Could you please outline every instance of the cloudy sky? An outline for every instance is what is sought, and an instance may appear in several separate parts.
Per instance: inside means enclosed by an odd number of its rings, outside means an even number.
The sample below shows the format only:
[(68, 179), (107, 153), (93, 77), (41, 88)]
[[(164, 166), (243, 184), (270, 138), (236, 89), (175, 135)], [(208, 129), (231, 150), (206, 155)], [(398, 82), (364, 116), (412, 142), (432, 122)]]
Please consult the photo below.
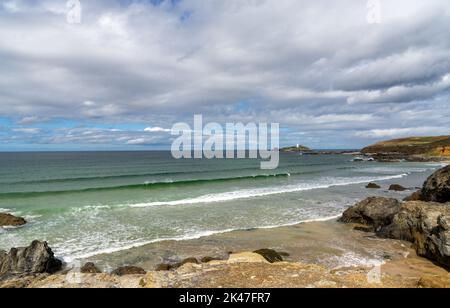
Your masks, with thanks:
[(81, 0), (82, 14), (80, 24), (67, 23), (66, 0), (0, 0), (0, 150), (157, 149), (169, 148), (171, 142), (170, 129), (177, 121), (192, 122), (193, 114), (203, 114), (205, 121), (226, 122), (250, 122), (259, 121), (280, 123), (282, 130), (281, 143), (285, 145), (301, 143), (315, 148), (357, 148), (379, 140), (412, 135), (450, 134), (450, 4), (448, 0), (380, 0), (381, 19), (379, 24), (370, 22), (367, 0), (312, 1), (294, 0), (103, 0), (97, 1)]

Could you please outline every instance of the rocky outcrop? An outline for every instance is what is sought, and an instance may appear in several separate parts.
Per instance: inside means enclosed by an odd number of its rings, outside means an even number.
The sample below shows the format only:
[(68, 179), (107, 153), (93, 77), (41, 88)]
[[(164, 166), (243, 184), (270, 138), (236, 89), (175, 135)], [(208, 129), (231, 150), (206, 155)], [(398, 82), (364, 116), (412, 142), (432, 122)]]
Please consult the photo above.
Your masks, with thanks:
[(393, 198), (371, 197), (362, 201), (345, 211), (339, 221), (345, 223), (355, 223), (369, 227), (373, 231), (374, 231), (383, 226), (389, 225), (393, 220), (394, 216), (399, 212), (402, 203)]
[(421, 193), (421, 199), (424, 201), (444, 203), (446, 202), (450, 202), (450, 166), (441, 169), (436, 172), (427, 179), (424, 184)]
[(0, 227), (15, 227), (24, 225), (28, 222), (23, 218), (14, 216), (10, 214), (2, 213), (0, 213)]
[(145, 275), (146, 273), (147, 272), (143, 269), (139, 267), (131, 266), (123, 266), (125, 267), (121, 267), (115, 270), (110, 274), (118, 276), (135, 275)]
[(425, 257), (432, 260), (445, 267), (450, 268), (450, 230), (448, 222), (450, 215), (450, 204), (443, 206), (439, 203), (416, 201), (406, 202), (402, 203), (394, 199), (380, 198), (373, 197), (365, 200), (357, 204), (346, 211), (340, 221), (346, 223), (356, 223), (367, 227), (367, 229), (361, 228), (358, 230), (369, 231), (373, 231), (380, 237), (404, 240), (412, 242), (418, 255)]
[(398, 214), (396, 214), (392, 223), (381, 228), (377, 234), (382, 237), (405, 240), (412, 242), (418, 255), (431, 259), (444, 266), (450, 268), (450, 229), (447, 222), (448, 217), (450, 217), (450, 203), (443, 207), (442, 204), (436, 203), (417, 201), (403, 203), (401, 208)]
[(54, 273), (60, 270), (62, 266), (62, 262), (54, 257), (52, 250), (48, 246), (46, 242), (34, 241), (29, 247), (19, 248), (12, 248), (9, 253), (0, 250), (0, 278), (2, 277), (14, 275), (25, 275), (45, 273)]
[(375, 183), (370, 183), (365, 187), (368, 189), (380, 189), (381, 187), (381, 186)]

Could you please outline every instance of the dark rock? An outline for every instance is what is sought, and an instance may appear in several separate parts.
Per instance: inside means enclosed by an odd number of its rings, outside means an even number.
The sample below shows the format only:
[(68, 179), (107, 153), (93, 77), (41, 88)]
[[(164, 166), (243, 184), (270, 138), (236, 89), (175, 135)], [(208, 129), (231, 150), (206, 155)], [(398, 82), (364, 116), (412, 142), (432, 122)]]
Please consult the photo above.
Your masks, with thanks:
[(422, 201), (445, 203), (446, 202), (450, 202), (450, 166), (441, 169), (436, 172), (427, 179), (424, 184), (422, 190)]
[(21, 226), (26, 224), (27, 222), (24, 218), (18, 217), (12, 216), (14, 215), (4, 213), (0, 213), (0, 227), (11, 226)]
[(214, 261), (219, 261), (223, 260), (223, 259), (216, 257), (204, 257), (200, 260), (202, 264), (203, 263), (208, 263)]
[(339, 220), (340, 222), (347, 223), (354, 223), (369, 227), (369, 228), (364, 231), (374, 231), (382, 226), (389, 225), (392, 221), (395, 214), (397, 214), (402, 204), (397, 199), (378, 197), (370, 197), (358, 203), (354, 206), (348, 209)]
[(402, 192), (400, 191), (405, 191), (408, 189), (398, 184), (392, 184), (389, 188), (390, 191), (397, 191)]
[(0, 252), (0, 277), (12, 275), (25, 275), (45, 273), (49, 273), (51, 274), (61, 270), (62, 262), (54, 257), (53, 253), (46, 242), (35, 241), (34, 240), (30, 246), (22, 248), (12, 248), (9, 253), (3, 252), (5, 251)]
[[(157, 265), (156, 269), (154, 270), (159, 271), (165, 271), (174, 270), (186, 264), (190, 263), (195, 264), (199, 264), (199, 262), (196, 258), (190, 257), (192, 258), (187, 258), (179, 262), (175, 263), (164, 263)], [(206, 263), (208, 262), (204, 262), (202, 263)]]
[(275, 250), (269, 249), (262, 249), (254, 251), (254, 253), (258, 254), (264, 257), (268, 262), (272, 263), (279, 262), (283, 261), (283, 257), (277, 252)]
[(193, 258), (187, 258), (182, 261), (181, 262), (177, 264), (178, 266), (176, 267), (180, 267), (186, 264), (190, 263), (195, 264), (199, 264), (199, 261), (195, 258), (191, 257)]
[(420, 190), (416, 192), (415, 192), (411, 195), (403, 199), (403, 201), (421, 201), (422, 199), (421, 190)]
[(86, 274), (95, 274), (102, 273), (95, 265), (94, 263), (88, 262), (90, 263), (86, 263), (82, 268), (81, 266), (80, 272)]
[(160, 264), (156, 266), (155, 271), (168, 271), (172, 269), (172, 265), (168, 264)]
[(382, 187), (377, 184), (373, 183), (369, 183), (366, 187), (368, 189), (379, 189)]
[(121, 267), (115, 270), (110, 274), (118, 276), (135, 275), (145, 275), (146, 273), (147, 272), (143, 269), (138, 267), (130, 266), (124, 266), (126, 267)]
[(279, 250), (278, 254), (283, 257), (288, 257), (291, 255), (287, 252), (280, 252)]
[(414, 248), (419, 256), (425, 257), (450, 269), (450, 232), (448, 228), (446, 217), (450, 217), (450, 206), (443, 206), (439, 203), (415, 201), (413, 202), (407, 202), (403, 204), (400, 210), (395, 216), (392, 223), (381, 228), (377, 233), (378, 236), (409, 241), (413, 243)]

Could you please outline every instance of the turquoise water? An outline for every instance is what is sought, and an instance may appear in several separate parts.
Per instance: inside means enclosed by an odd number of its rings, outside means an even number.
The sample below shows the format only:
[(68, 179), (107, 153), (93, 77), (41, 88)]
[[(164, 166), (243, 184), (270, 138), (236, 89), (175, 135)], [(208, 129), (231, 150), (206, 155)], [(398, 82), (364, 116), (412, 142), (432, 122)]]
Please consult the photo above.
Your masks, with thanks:
[[(366, 183), (376, 181), (386, 186), (390, 183), (398, 183), (413, 187), (418, 185), (440, 165), (425, 163), (401, 163), (351, 162), (351, 157), (344, 155), (314, 156), (301, 156), (294, 154), (282, 154), (279, 169), (271, 171), (260, 170), (258, 160), (174, 160), (168, 152), (79, 152), (75, 153), (0, 153), (0, 211), (25, 217), (30, 222), (25, 227), (14, 229), (0, 229), (0, 249), (27, 245), (34, 239), (47, 240), (58, 256), (69, 261), (106, 252), (112, 252), (167, 239), (179, 240), (196, 238), (216, 233), (253, 228), (267, 228), (294, 224), (305, 221), (329, 219), (341, 214), (346, 207), (370, 193), (363, 187)], [(370, 194), (393, 194), (382, 190)]]

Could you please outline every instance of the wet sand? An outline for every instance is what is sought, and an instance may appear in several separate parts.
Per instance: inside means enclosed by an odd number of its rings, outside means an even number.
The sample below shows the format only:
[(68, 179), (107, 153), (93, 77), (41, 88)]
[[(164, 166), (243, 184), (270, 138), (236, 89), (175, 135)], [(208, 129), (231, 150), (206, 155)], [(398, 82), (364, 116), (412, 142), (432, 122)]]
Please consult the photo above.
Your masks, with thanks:
[(331, 269), (355, 266), (371, 266), (389, 261), (395, 261), (402, 260), (415, 254), (410, 243), (396, 240), (380, 239), (371, 234), (353, 230), (352, 225), (345, 225), (333, 220), (325, 222), (314, 222), (301, 224), (294, 226), (269, 229), (257, 229), (245, 231), (238, 231), (210, 236), (194, 240), (161, 242), (110, 254), (100, 255), (80, 261), (83, 263), (88, 261), (93, 262), (106, 271), (110, 270), (119, 266), (130, 265), (138, 266), (148, 270), (153, 270), (158, 264), (176, 262), (189, 257), (195, 257), (199, 259), (206, 256), (226, 259), (230, 252), (252, 251), (263, 248), (269, 248), (290, 254), (285, 259), (289, 261), (321, 265)]

